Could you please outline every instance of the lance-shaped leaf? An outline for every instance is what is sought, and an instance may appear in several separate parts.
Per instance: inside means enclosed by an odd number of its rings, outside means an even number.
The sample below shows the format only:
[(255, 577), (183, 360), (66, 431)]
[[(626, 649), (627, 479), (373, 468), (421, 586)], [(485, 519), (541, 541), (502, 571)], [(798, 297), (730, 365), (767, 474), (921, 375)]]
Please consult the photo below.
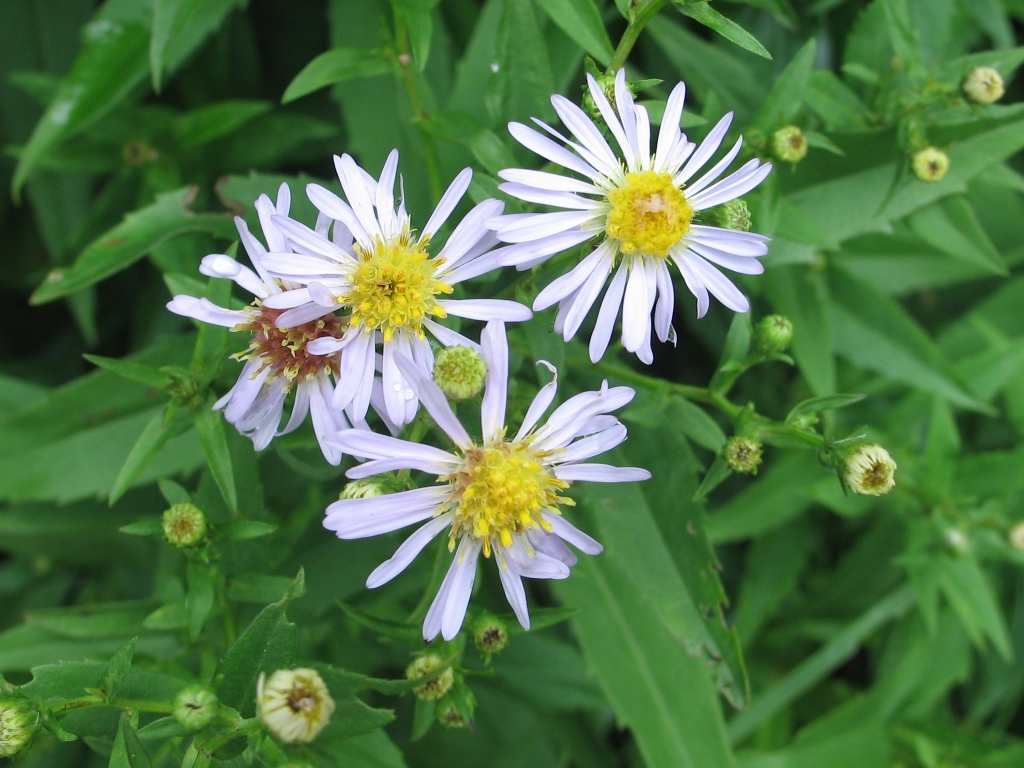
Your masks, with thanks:
[(194, 412), (194, 422), (212, 475), (229, 509), (233, 512), (238, 512), (238, 499), (231, 459), (227, 441), (227, 435), (222, 414), (206, 406)]
[(685, 2), (681, 0), (673, 0), (673, 4), (679, 12), (693, 19), (699, 23), (711, 29), (728, 40), (751, 52), (768, 59), (772, 58), (771, 54), (748, 32), (742, 27), (713, 9), (708, 2)]
[(378, 76), (388, 72), (391, 65), (379, 51), (362, 48), (335, 48), (316, 57), (292, 80), (282, 97), (282, 103), (287, 103), (320, 89), (347, 80)]

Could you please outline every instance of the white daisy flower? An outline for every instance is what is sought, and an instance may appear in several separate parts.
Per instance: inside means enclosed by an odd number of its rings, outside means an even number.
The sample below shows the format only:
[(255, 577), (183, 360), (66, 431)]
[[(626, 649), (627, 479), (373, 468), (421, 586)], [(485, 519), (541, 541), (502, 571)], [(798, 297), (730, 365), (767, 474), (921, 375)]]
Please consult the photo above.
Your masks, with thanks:
[(522, 578), (566, 579), (577, 558), (566, 545), (567, 541), (585, 554), (599, 554), (602, 545), (563, 519), (558, 506), (574, 502), (560, 495), (575, 481), (616, 482), (646, 480), (651, 474), (645, 469), (581, 462), (619, 445), (626, 437), (626, 428), (610, 413), (633, 400), (633, 389), (603, 385), (600, 391), (580, 393), (556, 408), (543, 426), (536, 426), (555, 397), (556, 379), (543, 387), (534, 399), (519, 430), (509, 439), (505, 420), (508, 367), (508, 349), (503, 322), (492, 321), (482, 333), (482, 353), (489, 369), (481, 409), (482, 441), (474, 443), (438, 387), (404, 354), (397, 358), (433, 419), (455, 444), (453, 452), (358, 430), (341, 430), (336, 443), (344, 452), (370, 460), (347, 473), (353, 479), (401, 469), (412, 469), (437, 475), (438, 484), (374, 498), (340, 500), (327, 507), (324, 526), (346, 540), (383, 534), (426, 520), (366, 581), (369, 588), (379, 587), (401, 573), (433, 538), (448, 529), (448, 548), (455, 551), (454, 559), (424, 620), (423, 635), (428, 641), (440, 634), (447, 640), (454, 638), (463, 623), (480, 555), (494, 556), (506, 597), (523, 627), (528, 629), (530, 622)]
[(679, 128), (685, 93), (684, 83), (677, 84), (668, 100), (653, 154), (650, 149), (651, 127), (647, 109), (634, 103), (622, 69), (615, 78), (615, 108), (592, 76), (588, 76), (590, 94), (622, 152), (619, 157), (583, 110), (559, 94), (551, 97), (552, 105), (575, 139), (569, 139), (539, 120), (534, 121), (558, 142), (523, 124), (511, 123), (508, 129), (518, 141), (547, 160), (585, 177), (581, 179), (537, 170), (509, 169), (500, 172), (503, 192), (524, 201), (565, 209), (561, 211), (503, 216), (491, 221), (500, 240), (511, 244), (498, 261), (524, 270), (595, 237), (598, 241), (594, 250), (568, 273), (556, 279), (538, 295), (532, 308), (538, 311), (559, 303), (555, 327), (567, 341), (573, 337), (611, 276), (590, 342), (590, 358), (596, 363), (605, 353), (621, 306), (623, 347), (647, 363), (651, 363), (651, 312), (655, 334), (662, 341), (675, 340), (671, 325), (674, 297), (669, 261), (675, 264), (697, 302), (697, 316), (702, 318), (709, 308), (709, 293), (735, 312), (748, 311), (748, 300), (717, 267), (745, 274), (759, 274), (764, 270), (757, 258), (767, 253), (766, 236), (700, 224), (700, 212), (733, 200), (750, 191), (766, 177), (772, 166), (753, 159), (723, 179), (718, 179), (740, 151), (741, 138), (718, 163), (691, 181), (718, 149), (731, 123), (732, 113), (727, 114), (697, 147)]
[[(224, 410), (225, 418), (242, 434), (252, 439), (256, 451), (265, 448), (274, 437), (295, 430), (310, 412), (317, 439), (325, 458), (332, 464), (339, 465), (342, 454), (326, 437), (349, 425), (342, 412), (330, 406), (334, 386), (330, 377), (339, 371), (339, 354), (322, 355), (309, 353), (309, 345), (314, 339), (335, 337), (344, 333), (344, 320), (331, 313), (292, 322), (285, 328), (277, 323), (283, 311), (267, 306), (267, 300), (295, 286), (270, 276), (263, 263), (268, 249), (251, 234), (244, 220), (237, 216), (235, 220), (241, 241), (256, 272), (224, 254), (211, 254), (203, 258), (199, 271), (206, 276), (230, 279), (255, 296), (253, 303), (240, 310), (222, 308), (203, 298), (177, 294), (166, 306), (172, 312), (205, 322), (253, 334), (248, 349), (235, 357), (246, 362), (234, 387), (215, 403), (214, 408)], [(290, 189), (283, 183), (279, 190), (276, 205), (265, 195), (261, 195), (255, 205), (269, 248), (276, 252), (285, 249), (284, 235), (274, 222), (288, 215), (290, 204)], [(287, 395), (294, 388), (296, 398), (285, 428), (279, 429)]]
[(275, 219), (297, 253), (272, 253), (264, 262), (272, 273), (305, 286), (268, 299), (267, 306), (287, 310), (278, 322), (289, 323), (294, 312), (305, 318), (342, 309), (351, 313), (348, 330), (340, 339), (319, 338), (311, 347), (313, 352), (328, 354), (344, 349), (333, 404), (357, 420), (365, 415), (377, 366), (376, 347), (382, 346), (381, 370), (386, 413), (398, 426), (412, 420), (420, 402), (396, 365), (396, 355), (405, 354), (428, 377), (434, 362), (427, 332), (445, 346), (459, 344), (478, 348), (475, 343), (436, 321), (450, 315), (479, 320), (525, 321), (533, 316), (528, 308), (516, 302), (492, 299), (446, 299), (456, 284), (494, 269), (501, 252), (492, 250), (499, 242), (484, 222), (502, 213), (503, 202), (488, 199), (472, 209), (433, 256), (430, 251), (433, 236), (440, 230), (468, 188), (473, 173), (468, 168), (457, 176), (418, 235), (413, 228), (403, 200), (394, 201), (398, 151), (390, 153), (378, 182), (357, 166), (348, 154), (334, 159), (347, 202), (315, 183), (306, 187), (310, 198), (324, 216), (334, 220), (334, 241), (286, 218)]

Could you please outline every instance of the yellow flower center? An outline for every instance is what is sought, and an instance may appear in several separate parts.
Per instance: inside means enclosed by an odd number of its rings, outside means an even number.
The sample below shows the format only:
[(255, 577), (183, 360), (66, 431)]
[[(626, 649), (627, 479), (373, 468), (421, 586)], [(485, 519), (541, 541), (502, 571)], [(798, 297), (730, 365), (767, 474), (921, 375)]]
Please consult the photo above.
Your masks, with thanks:
[(608, 193), (607, 200), (612, 205), (606, 220), (605, 231), (608, 236), (619, 241), (619, 250), (626, 255), (638, 254), (666, 258), (669, 252), (688, 232), (693, 218), (693, 210), (682, 191), (674, 184), (671, 174), (652, 171), (628, 172), (624, 185)]
[(531, 528), (551, 529), (540, 513), (545, 509), (556, 511), (559, 503), (574, 504), (572, 500), (557, 495), (570, 484), (555, 477), (542, 461), (547, 454), (533, 450), (527, 443), (502, 441), (468, 448), (462, 466), (447, 478), (451, 483), (451, 494), (448, 508), (455, 508), (455, 521), (450, 535), (449, 548), (453, 550), (456, 540), (463, 534), (482, 540), (484, 556), (490, 556), (494, 536), (505, 547), (511, 546), (513, 534)]
[(352, 288), (340, 301), (351, 306), (353, 325), (382, 331), (385, 342), (389, 341), (396, 330), (407, 329), (423, 339), (422, 322), (428, 315), (445, 318), (447, 312), (437, 304), (437, 295), (452, 293), (453, 287), (436, 279), (434, 275), (443, 260), (431, 260), (425, 249), (428, 237), (414, 243), (407, 233), (389, 242), (376, 242), (371, 250), (355, 249), (359, 260), (351, 278)]

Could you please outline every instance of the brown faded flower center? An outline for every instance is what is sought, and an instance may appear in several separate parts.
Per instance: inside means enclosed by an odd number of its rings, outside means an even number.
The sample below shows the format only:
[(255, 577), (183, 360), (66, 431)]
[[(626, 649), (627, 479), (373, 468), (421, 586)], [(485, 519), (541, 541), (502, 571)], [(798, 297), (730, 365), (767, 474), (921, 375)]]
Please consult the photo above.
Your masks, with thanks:
[(308, 342), (318, 338), (327, 337), (339, 338), (346, 330), (346, 321), (332, 314), (313, 321), (292, 327), (280, 327), (275, 323), (284, 310), (271, 309), (256, 301), (249, 309), (250, 321), (235, 327), (235, 331), (248, 330), (254, 335), (248, 348), (237, 356), (241, 360), (257, 359), (261, 361), (260, 371), (270, 367), (272, 375), (282, 374), (289, 380), (289, 387), (296, 382), (311, 379), (323, 369), (338, 373), (338, 354), (324, 355), (313, 355), (307, 351)]

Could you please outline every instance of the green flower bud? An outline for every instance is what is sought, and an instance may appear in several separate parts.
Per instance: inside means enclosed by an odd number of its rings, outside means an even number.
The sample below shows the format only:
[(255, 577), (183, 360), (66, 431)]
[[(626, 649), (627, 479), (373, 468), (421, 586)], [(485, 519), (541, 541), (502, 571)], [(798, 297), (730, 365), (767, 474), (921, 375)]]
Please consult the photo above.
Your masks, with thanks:
[(276, 671), (268, 679), (262, 672), (258, 680), (256, 699), (258, 717), (274, 737), (285, 743), (309, 743), (326, 727), (335, 708), (335, 703), (325, 683), (317, 671), (312, 669), (298, 668)]
[(762, 444), (749, 438), (740, 436), (734, 436), (727, 441), (723, 451), (723, 455), (729, 467), (735, 472), (749, 474), (756, 474), (758, 466), (762, 463)]
[(509, 638), (508, 628), (505, 622), (492, 614), (485, 612), (478, 617), (472, 624), (471, 631), (475, 645), (481, 652), (488, 655), (500, 652), (507, 646)]
[(701, 222), (709, 225), (737, 231), (749, 231), (751, 224), (751, 217), (749, 209), (744, 200), (738, 198), (701, 212)]
[(775, 314), (763, 317), (754, 329), (754, 345), (758, 352), (765, 355), (772, 355), (784, 352), (788, 349), (793, 337), (793, 327), (791, 321), (784, 316)]
[(963, 79), (962, 89), (966, 97), (972, 102), (983, 105), (988, 105), (1000, 99), (1005, 91), (1003, 79), (999, 72), (990, 67), (973, 67)]
[(450, 400), (464, 400), (474, 396), (483, 388), (487, 371), (482, 355), (471, 348), (462, 346), (453, 346), (442, 349), (436, 356), (433, 369), (433, 376), (435, 383)]
[(915, 153), (912, 157), (912, 169), (916, 177), (921, 180), (929, 183), (940, 181), (947, 174), (950, 164), (949, 158), (946, 153), (936, 147), (930, 146)]
[(11, 757), (23, 750), (31, 741), (38, 729), (40, 719), (38, 711), (34, 710), (27, 702), (19, 700), (0, 700), (0, 757)]
[(806, 156), (808, 149), (808, 143), (806, 138), (799, 127), (790, 125), (779, 128), (772, 134), (771, 141), (772, 153), (781, 161), (791, 163), (797, 163)]
[[(596, 80), (601, 90), (608, 100), (614, 109), (616, 104), (615, 89), (615, 73), (599, 75)], [(585, 112), (592, 118), (600, 124), (604, 122), (604, 118), (597, 106), (589, 87), (583, 86), (584, 93), (581, 104)]]
[(219, 702), (215, 693), (204, 685), (198, 684), (192, 684), (180, 690), (175, 699), (172, 714), (175, 720), (189, 731), (201, 730), (213, 721), (219, 711)]
[(350, 499), (371, 498), (381, 496), (385, 494), (385, 490), (383, 486), (379, 481), (372, 479), (363, 479), (350, 482), (346, 484), (343, 490), (339, 495), (339, 500)]
[(894, 477), (897, 465), (886, 450), (878, 444), (871, 443), (861, 445), (846, 456), (843, 472), (843, 479), (846, 485), (857, 494), (870, 495), (884, 495), (894, 487), (895, 482)]
[(197, 545), (204, 539), (207, 529), (205, 516), (199, 508), (189, 502), (174, 505), (163, 513), (162, 522), (163, 532), (168, 543), (180, 548), (185, 548)]
[(422, 700), (437, 700), (446, 694), (452, 687), (454, 683), (454, 672), (450, 665), (437, 653), (428, 652), (417, 657), (407, 667), (405, 673), (408, 680), (434, 675), (440, 670), (444, 669), (432, 679), (412, 689), (415, 696)]

